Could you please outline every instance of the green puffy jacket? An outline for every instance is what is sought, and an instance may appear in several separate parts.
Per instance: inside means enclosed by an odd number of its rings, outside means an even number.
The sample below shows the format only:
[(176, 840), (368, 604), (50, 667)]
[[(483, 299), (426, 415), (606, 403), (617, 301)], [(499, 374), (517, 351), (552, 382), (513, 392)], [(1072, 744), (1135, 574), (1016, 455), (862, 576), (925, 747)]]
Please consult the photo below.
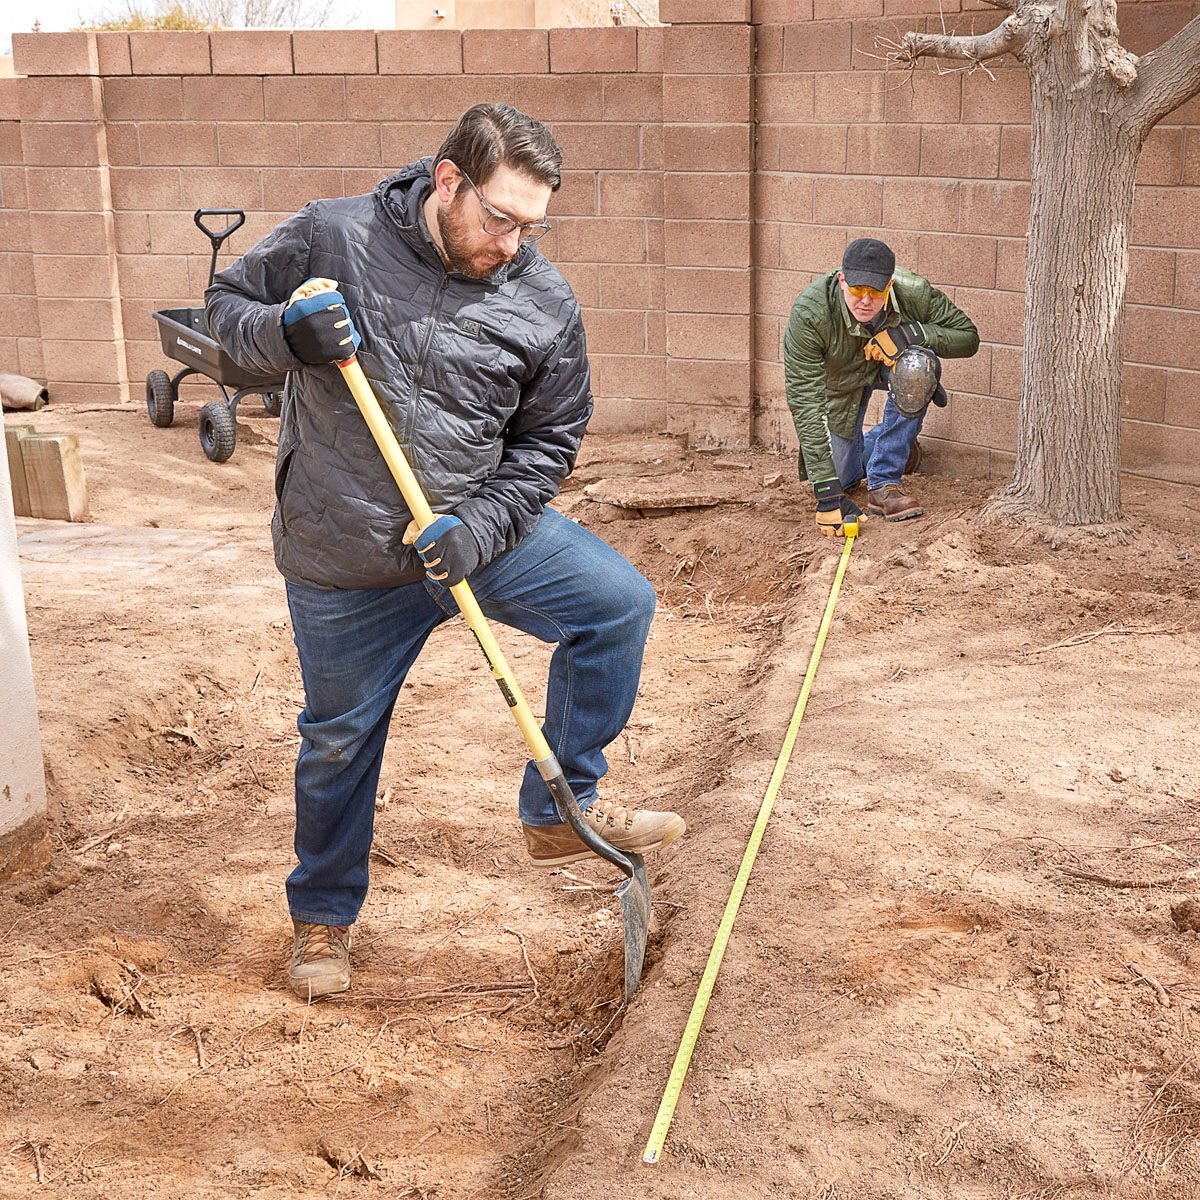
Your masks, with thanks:
[[(814, 281), (794, 302), (783, 342), (787, 402), (794, 421), (800, 444), (800, 478), (818, 480), (836, 478), (829, 437), (830, 430), (846, 439), (854, 438), (864, 389), (877, 384), (881, 364), (865, 358), (863, 350), (872, 333), (852, 316), (844, 302), (836, 269)], [(902, 268), (897, 268), (889, 295), (885, 328), (916, 320), (925, 328), (926, 343), (942, 358), (969, 357), (978, 351), (979, 337), (975, 325), (948, 297), (925, 279)]]

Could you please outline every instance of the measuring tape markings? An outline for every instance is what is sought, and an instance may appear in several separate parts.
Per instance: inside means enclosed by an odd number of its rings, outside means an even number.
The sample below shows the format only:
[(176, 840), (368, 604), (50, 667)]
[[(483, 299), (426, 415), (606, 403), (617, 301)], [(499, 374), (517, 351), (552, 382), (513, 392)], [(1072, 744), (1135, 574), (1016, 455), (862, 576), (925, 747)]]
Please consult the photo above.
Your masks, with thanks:
[(789, 761), (814, 681), (822, 650), (830, 628), (839, 593), (857, 533), (848, 532), (803, 682), (786, 735), (724, 911), (667, 1083), (642, 1159), (646, 1165), (657, 1165), (681, 1094), (684, 1080), (740, 905), (770, 816)]

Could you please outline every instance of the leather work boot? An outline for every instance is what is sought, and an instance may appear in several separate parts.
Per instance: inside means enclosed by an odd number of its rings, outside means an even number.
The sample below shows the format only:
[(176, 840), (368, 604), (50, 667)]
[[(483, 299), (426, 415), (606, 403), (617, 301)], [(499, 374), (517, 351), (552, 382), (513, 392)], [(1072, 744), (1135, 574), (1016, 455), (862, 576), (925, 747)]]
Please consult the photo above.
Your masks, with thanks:
[(868, 513), (881, 516), (887, 521), (899, 521), (924, 516), (924, 511), (919, 502), (913, 497), (906, 495), (899, 485), (886, 485), (868, 492)]
[(288, 972), (289, 984), (305, 1000), (313, 1000), (328, 995), (346, 991), (350, 988), (349, 928), (308, 923), (294, 919), (294, 944)]
[[(591, 828), (618, 850), (642, 855), (668, 845), (683, 834), (686, 827), (683, 818), (672, 812), (645, 811), (639, 812), (609, 800), (598, 800), (582, 814), (584, 819)], [(554, 868), (592, 856), (592, 852), (566, 823), (543, 826), (534, 826), (521, 823), (531, 858), (536, 867)]]
[(914, 473), (919, 470), (922, 458), (922, 449), (919, 441), (915, 439), (906, 462), (903, 473), (906, 475)]

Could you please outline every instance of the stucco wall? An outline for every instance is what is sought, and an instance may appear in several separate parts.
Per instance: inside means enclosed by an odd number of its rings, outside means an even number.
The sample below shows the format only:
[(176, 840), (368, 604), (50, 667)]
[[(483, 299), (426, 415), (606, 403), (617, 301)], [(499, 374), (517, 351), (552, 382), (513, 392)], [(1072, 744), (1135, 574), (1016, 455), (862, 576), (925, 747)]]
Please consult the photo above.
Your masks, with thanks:
[[(207, 278), (208, 246), (190, 221), (195, 207), (244, 206), (251, 218), (230, 244), (235, 253), (312, 197), (365, 191), (391, 169), (435, 148), (455, 117), (477, 99), (505, 99), (549, 121), (567, 153), (564, 186), (551, 207), (556, 229), (543, 246), (575, 286), (585, 310), (598, 404), (594, 430), (671, 430), (714, 442), (795, 444), (782, 396), (780, 337), (792, 299), (815, 275), (835, 265), (847, 240), (867, 231), (890, 240), (903, 263), (929, 275), (977, 319), (985, 344), (977, 357), (947, 370), (953, 401), (927, 424), (944, 464), (979, 473), (1006, 472), (1014, 439), (1022, 341), (1024, 236), (1028, 199), (1028, 83), (1022, 68), (1001, 63), (988, 73), (922, 69), (912, 78), (885, 69), (876, 40), (943, 20), (952, 33), (993, 26), (1003, 14), (977, 0), (942, 0), (662, 0), (665, 28), (337, 31), (17, 35), (17, 79), (0, 80), (0, 367), (48, 379), (54, 402), (141, 397), (147, 370), (164, 365), (151, 311), (196, 302)], [(1124, 463), (1129, 469), (1168, 478), (1200, 480), (1200, 282), (1200, 102), (1192, 101), (1155, 130), (1144, 153), (1135, 210), (1126, 352)], [(1126, 44), (1143, 52), (1194, 16), (1195, 5), (1125, 0), (1118, 9)]]

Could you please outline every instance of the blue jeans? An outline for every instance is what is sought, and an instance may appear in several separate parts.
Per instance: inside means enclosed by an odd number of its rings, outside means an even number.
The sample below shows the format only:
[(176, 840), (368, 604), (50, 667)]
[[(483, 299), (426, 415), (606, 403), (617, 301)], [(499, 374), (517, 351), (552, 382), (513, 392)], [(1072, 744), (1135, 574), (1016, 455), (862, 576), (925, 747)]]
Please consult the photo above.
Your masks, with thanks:
[[(448, 589), (425, 580), (394, 588), (328, 591), (287, 583), (287, 594), (307, 703), (297, 722), (302, 739), (295, 772), (297, 866), (286, 881), (291, 916), (312, 923), (345, 926), (354, 923), (366, 896), (376, 794), (391, 715), (406, 675), (433, 630), (458, 612)], [(623, 730), (635, 701), (646, 640), (655, 607), (655, 591), (630, 563), (598, 537), (548, 508), (532, 532), (517, 546), (468, 578), (485, 615), (557, 646), (551, 658), (543, 731), (583, 809), (595, 800), (597, 782), (608, 770), (602, 749)], [(519, 789), (518, 810), (523, 823), (542, 826), (562, 821), (544, 782), (530, 761)]]
[(851, 439), (842, 438), (831, 430), (830, 439), (834, 466), (844, 491), (852, 488), (866, 477), (868, 490), (901, 483), (905, 467), (922, 425), (927, 408), (915, 417), (905, 417), (896, 407), (889, 394), (886, 400), (880, 421), (864, 434), (863, 427), (869, 396), (873, 389), (867, 388), (864, 392), (857, 415), (855, 436)]

